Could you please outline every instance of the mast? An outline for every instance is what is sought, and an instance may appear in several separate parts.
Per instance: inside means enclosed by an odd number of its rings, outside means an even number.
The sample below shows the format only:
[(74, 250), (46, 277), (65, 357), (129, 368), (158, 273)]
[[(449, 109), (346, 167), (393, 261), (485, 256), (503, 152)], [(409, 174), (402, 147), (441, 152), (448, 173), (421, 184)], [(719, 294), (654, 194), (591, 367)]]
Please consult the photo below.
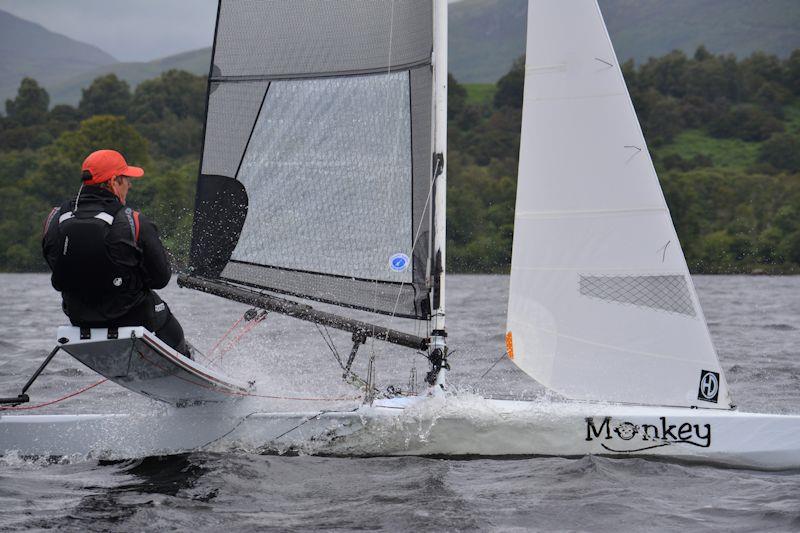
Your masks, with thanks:
[(446, 165), (447, 143), (447, 81), (448, 75), (447, 54), (448, 32), (448, 0), (434, 0), (433, 27), (434, 31), (433, 66), (434, 99), (433, 166), (434, 194), (433, 217), (433, 261), (431, 297), (432, 307), (430, 358), (433, 367), (427, 378), (428, 383), (434, 387), (434, 393), (443, 390), (448, 366), (445, 321), (445, 253), (446, 231)]

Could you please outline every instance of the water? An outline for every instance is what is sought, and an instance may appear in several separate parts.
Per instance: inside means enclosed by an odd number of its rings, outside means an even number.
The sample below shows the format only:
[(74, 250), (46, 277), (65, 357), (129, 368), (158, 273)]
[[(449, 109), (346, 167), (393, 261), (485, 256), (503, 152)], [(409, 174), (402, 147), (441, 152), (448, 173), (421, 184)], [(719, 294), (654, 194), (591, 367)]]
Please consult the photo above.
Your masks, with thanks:
[[(800, 471), (773, 473), (644, 460), (585, 457), (576, 459), (454, 460), (426, 458), (380, 458), (361, 459), (260, 455), (251, 450), (223, 450), (114, 460), (92, 457), (30, 458), (13, 455), (0, 458), (0, 530), (133, 530), (335, 530), (633, 530), (800, 530)], [(800, 413), (800, 362), (796, 361), (800, 336), (800, 277), (697, 277), (696, 282), (713, 337), (738, 407), (744, 411)], [(524, 398), (540, 397), (543, 390), (503, 358), (483, 379), (478, 379), (502, 353), (507, 278), (500, 276), (452, 276), (448, 278), (448, 321), (454, 357), (451, 384), (461, 390), (476, 390), (485, 396)], [(239, 378), (256, 379), (260, 389), (285, 394), (341, 395), (353, 390), (338, 382), (339, 367), (314, 326), (272, 315), (218, 362), (223, 369)], [(65, 323), (57, 296), (44, 275), (0, 275), (0, 395), (14, 395), (53, 345), (54, 325)], [(246, 307), (172, 286), (162, 292), (192, 339), (206, 352)], [(52, 413), (157, 411), (161, 408), (108, 382), (76, 398), (41, 410)], [(98, 380), (96, 375), (60, 354), (31, 390), (33, 403), (55, 398)], [(366, 344), (355, 366), (364, 375), (367, 356), (375, 352), (380, 384), (407, 386), (410, 368), (416, 363), (420, 377), (427, 369), (418, 355), (378, 344)], [(338, 350), (347, 353), (350, 336), (332, 332)], [(394, 327), (414, 327), (395, 320)]]

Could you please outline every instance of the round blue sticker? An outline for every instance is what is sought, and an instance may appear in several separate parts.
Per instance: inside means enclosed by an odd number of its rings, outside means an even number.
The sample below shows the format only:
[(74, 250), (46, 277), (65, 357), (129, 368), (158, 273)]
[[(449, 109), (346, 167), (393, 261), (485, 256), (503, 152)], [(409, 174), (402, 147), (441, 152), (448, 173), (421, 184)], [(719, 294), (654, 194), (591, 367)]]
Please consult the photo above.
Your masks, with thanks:
[(408, 266), (409, 262), (409, 258), (406, 254), (398, 253), (390, 257), (389, 264), (391, 269), (397, 272), (401, 272), (405, 270)]

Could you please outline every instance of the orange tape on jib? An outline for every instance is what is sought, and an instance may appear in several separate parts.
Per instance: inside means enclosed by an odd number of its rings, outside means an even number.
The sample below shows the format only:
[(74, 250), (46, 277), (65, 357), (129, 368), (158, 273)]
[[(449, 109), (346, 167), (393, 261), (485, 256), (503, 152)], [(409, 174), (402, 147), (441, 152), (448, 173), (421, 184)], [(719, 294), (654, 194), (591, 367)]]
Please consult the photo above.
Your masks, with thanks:
[(507, 354), (509, 358), (513, 360), (514, 358), (513, 341), (512, 336), (512, 332), (508, 331), (505, 338)]

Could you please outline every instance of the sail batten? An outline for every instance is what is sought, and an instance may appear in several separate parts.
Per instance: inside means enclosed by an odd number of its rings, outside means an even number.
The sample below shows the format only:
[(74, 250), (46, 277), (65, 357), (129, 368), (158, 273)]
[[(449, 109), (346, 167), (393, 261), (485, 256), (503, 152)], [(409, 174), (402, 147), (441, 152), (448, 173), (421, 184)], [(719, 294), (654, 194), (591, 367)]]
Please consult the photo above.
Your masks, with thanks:
[(393, 71), (411, 70), (417, 68), (429, 67), (430, 61), (426, 59), (424, 60), (417, 60), (404, 64), (398, 64), (387, 67), (377, 67), (346, 71), (339, 71), (304, 73), (300, 72), (296, 73), (290, 73), (255, 75), (221, 76), (215, 76), (211, 78), (211, 82), (226, 82), (230, 83), (241, 82), (264, 81), (279, 81), (296, 79), (348, 77), (353, 76), (385, 73)]
[(528, 15), (527, 61), (508, 316), (514, 363), (542, 384), (570, 398), (638, 404), (730, 408), (728, 390), (672, 221), (596, 0), (530, 0)]

